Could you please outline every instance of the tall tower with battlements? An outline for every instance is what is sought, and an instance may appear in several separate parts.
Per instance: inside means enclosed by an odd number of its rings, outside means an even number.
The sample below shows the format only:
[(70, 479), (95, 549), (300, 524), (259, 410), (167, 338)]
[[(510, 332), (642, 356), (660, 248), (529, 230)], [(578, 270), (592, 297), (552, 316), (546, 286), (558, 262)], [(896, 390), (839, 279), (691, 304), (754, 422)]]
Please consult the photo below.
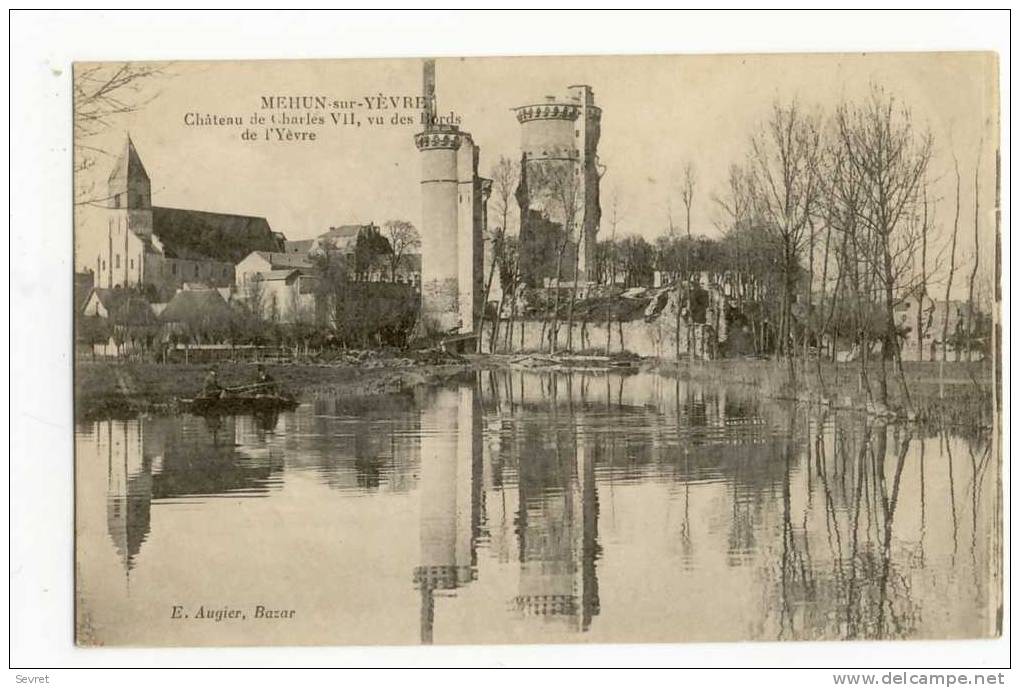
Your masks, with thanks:
[(479, 150), (469, 133), (452, 124), (440, 124), (435, 121), (435, 66), (433, 60), (425, 60), (423, 76), (423, 93), (427, 103), (423, 131), (415, 135), (414, 140), (422, 159), (421, 193), (422, 197), (421, 238), (422, 242), (421, 321), (426, 333), (465, 334), (474, 332), (482, 311), (483, 234), (486, 214), (485, 209), (490, 183), (478, 175)]
[(567, 97), (547, 96), (544, 101), (514, 108), (521, 130), (521, 179), (517, 194), (521, 212), (521, 262), (524, 281), (533, 286), (540, 286), (544, 279), (555, 277), (560, 247), (565, 247), (560, 267), (560, 279), (573, 280), (575, 260), (578, 282), (594, 280), (595, 243), (601, 216), (599, 193), (600, 174), (597, 151), (600, 135), (602, 110), (595, 105), (592, 87), (585, 85), (569, 86)]

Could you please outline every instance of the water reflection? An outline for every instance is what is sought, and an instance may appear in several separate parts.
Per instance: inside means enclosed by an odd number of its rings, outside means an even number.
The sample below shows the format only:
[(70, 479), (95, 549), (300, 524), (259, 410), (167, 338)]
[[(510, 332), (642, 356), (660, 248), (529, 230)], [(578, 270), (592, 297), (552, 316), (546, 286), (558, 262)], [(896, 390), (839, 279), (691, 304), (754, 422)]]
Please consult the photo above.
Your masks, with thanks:
[[(880, 424), (861, 416), (760, 401), (751, 389), (698, 386), (654, 375), (491, 371), (412, 394), (365, 398), (329, 394), (280, 417), (201, 419), (188, 417), (93, 423), (78, 429), (79, 490), (88, 490), (99, 466), (105, 469), (106, 547), (117, 556), (125, 581), (141, 571), (151, 575), (182, 546), (170, 533), (180, 527), (210, 551), (230, 553), (235, 570), (219, 570), (216, 558), (202, 563), (205, 577), (232, 576), (241, 597), (306, 604), (307, 629), (296, 624), (292, 642), (483, 642), (906, 638), (986, 636), (997, 632), (1001, 610), (1001, 535), (998, 466), (989, 434), (922, 433), (917, 427)], [(89, 586), (96, 571), (84, 571), (82, 593), (93, 617), (127, 597), (149, 606), (194, 592), (166, 577), (157, 588)], [(288, 569), (286, 581), (261, 575), (245, 547), (257, 546), (262, 522), (275, 523), (272, 557), (321, 558), (315, 567)], [(224, 518), (214, 505), (223, 499), (255, 500), (244, 517), (254, 530), (240, 533), (236, 526), (195, 530), (196, 520)], [(266, 630), (242, 625), (227, 628), (241, 642), (272, 642)], [(87, 526), (79, 534), (82, 550), (99, 547)], [(161, 618), (148, 629), (159, 643)]]

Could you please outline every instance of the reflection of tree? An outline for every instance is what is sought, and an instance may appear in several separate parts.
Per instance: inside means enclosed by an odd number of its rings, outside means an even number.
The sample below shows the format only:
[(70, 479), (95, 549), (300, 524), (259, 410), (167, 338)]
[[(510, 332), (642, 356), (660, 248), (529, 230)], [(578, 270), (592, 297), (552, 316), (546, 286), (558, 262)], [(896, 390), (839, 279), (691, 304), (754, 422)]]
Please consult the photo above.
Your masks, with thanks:
[(383, 489), (396, 492), (407, 491), (414, 483), (418, 456), (414, 446), (420, 426), (414, 397), (406, 394), (359, 396), (341, 394), (334, 398), (322, 393), (314, 405), (314, 414), (301, 445), (301, 451), (294, 452), (293, 460), (312, 460), (327, 484), (334, 488), (373, 492)]
[[(911, 434), (900, 427), (873, 426), (867, 421), (840, 428), (838, 416), (832, 419), (831, 439), (835, 454), (830, 460), (825, 441), (815, 441), (815, 462), (808, 461), (807, 469), (814, 472), (822, 494), (828, 555), (824, 560), (832, 563), (822, 568), (812, 560), (809, 514), (811, 510), (809, 502), (800, 519), (794, 510), (791, 488), (795, 464), (790, 457), (786, 463), (790, 477), (783, 481), (782, 547), (779, 562), (779, 639), (828, 637), (846, 639), (884, 639), (911, 636), (919, 620), (919, 606), (914, 602), (911, 587), (894, 546), (894, 527), (906, 462), (912, 439)], [(891, 484), (887, 476), (888, 443), (891, 433), (895, 449)], [(816, 430), (820, 437), (827, 425), (825, 417)], [(923, 541), (919, 544), (923, 560)]]

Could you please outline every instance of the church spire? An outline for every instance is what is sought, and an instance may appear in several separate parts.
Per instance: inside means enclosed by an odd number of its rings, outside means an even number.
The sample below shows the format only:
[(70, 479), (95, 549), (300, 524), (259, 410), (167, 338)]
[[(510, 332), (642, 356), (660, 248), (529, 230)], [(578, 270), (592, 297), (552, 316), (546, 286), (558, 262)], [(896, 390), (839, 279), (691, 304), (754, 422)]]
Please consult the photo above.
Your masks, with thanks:
[(114, 166), (108, 179), (108, 192), (110, 208), (134, 208), (138, 209), (151, 207), (151, 187), (150, 180), (144, 166), (129, 134), (128, 133), (123, 151)]

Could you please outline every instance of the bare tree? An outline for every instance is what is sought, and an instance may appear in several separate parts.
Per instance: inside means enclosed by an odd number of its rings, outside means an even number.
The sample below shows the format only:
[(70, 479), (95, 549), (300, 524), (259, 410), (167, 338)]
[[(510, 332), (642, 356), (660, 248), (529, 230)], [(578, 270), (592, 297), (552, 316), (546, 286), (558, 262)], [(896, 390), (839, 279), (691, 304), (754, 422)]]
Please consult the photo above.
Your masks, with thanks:
[[(609, 277), (606, 295), (606, 354), (608, 357), (611, 353), (612, 323), (613, 291), (615, 285), (615, 269), (607, 271)], [(610, 198), (610, 242), (615, 243), (618, 224), (623, 211), (619, 190), (614, 187)], [(623, 345), (621, 340), (621, 351)]]
[(243, 295), (245, 307), (252, 318), (254, 323), (261, 323), (265, 315), (265, 292), (262, 274), (258, 273), (253, 273), (245, 276), (243, 283)]
[(916, 322), (918, 345), (918, 361), (924, 361), (924, 346), (923, 342), (925, 333), (928, 329), (924, 316), (924, 302), (927, 297), (928, 279), (928, 237), (930, 224), (929, 212), (928, 185), (926, 179), (922, 186), (922, 196), (923, 214), (921, 224), (920, 283), (918, 289), (918, 305)]
[[(508, 224), (515, 202), (515, 194), (520, 178), (520, 169), (518, 163), (502, 155), (492, 171), (492, 194), (489, 198), (495, 207), (496, 214), (500, 219), (500, 223), (488, 238), (492, 246), (489, 273), (485, 287), (483, 303), (487, 303), (494, 275), (502, 262)], [(502, 291), (499, 305), (495, 314), (490, 340), (490, 351), (495, 351), (499, 322), (506, 290), (514, 286), (501, 283)], [(485, 318), (480, 318), (476, 349), (481, 352), (481, 329)]]
[(114, 126), (119, 118), (142, 109), (159, 94), (154, 87), (159, 81), (170, 76), (167, 63), (124, 62), (118, 63), (86, 64), (75, 68), (73, 78), (73, 118), (75, 190), (75, 205), (91, 204), (102, 205), (108, 198), (96, 196), (95, 182), (86, 180), (85, 174), (95, 166), (99, 158), (113, 158), (116, 154), (95, 141)]
[(802, 113), (797, 102), (788, 105), (774, 104), (771, 116), (762, 131), (752, 137), (752, 152), (750, 170), (756, 216), (762, 219), (764, 229), (782, 246), (783, 295), (780, 316), (778, 355), (786, 355), (791, 385), (795, 378), (792, 344), (792, 302), (795, 297), (800, 258), (818, 194), (816, 163), (820, 145), (820, 134), (816, 116)]
[[(535, 170), (535, 176), (538, 182), (536, 187), (546, 189), (558, 217), (562, 222), (562, 230), (557, 244), (556, 271), (553, 300), (551, 307), (549, 344), (551, 353), (556, 353), (558, 345), (559, 316), (561, 283), (563, 275), (564, 259), (568, 257), (568, 249), (573, 249), (573, 286), (570, 307), (572, 311), (576, 287), (578, 268), (578, 255), (580, 243), (583, 239), (579, 234), (575, 240), (574, 234), (583, 211), (583, 196), (581, 192), (579, 175), (574, 174), (575, 167), (573, 163), (541, 166)], [(573, 318), (570, 312), (568, 320)]]
[(391, 281), (395, 282), (401, 263), (405, 257), (421, 246), (420, 236), (413, 224), (405, 220), (389, 220), (384, 225), (384, 234), (389, 242), (392, 251), (387, 256), (389, 263)]
[[(685, 166), (683, 179), (681, 187), (681, 200), (685, 209), (685, 224), (686, 240), (684, 258), (684, 271), (688, 281), (687, 290), (687, 301), (686, 306), (689, 320), (693, 312), (692, 295), (693, 290), (690, 281), (691, 220), (691, 211), (696, 183), (696, 175), (692, 164), (688, 162)], [(680, 303), (680, 283), (678, 279), (676, 327), (676, 356), (678, 361), (680, 354), (679, 347), (680, 327), (681, 323), (679, 301)], [(687, 342), (688, 364), (693, 359), (693, 321), (689, 321), (687, 329)]]
[(827, 166), (824, 177), (826, 181), (825, 194), (827, 221), (841, 236), (836, 254), (837, 267), (839, 275), (833, 299), (833, 318), (837, 302), (849, 305), (850, 323), (843, 317), (842, 328), (850, 327), (853, 344), (857, 347), (859, 390), (871, 395), (867, 369), (872, 339), (872, 306), (874, 299), (871, 289), (871, 271), (863, 268), (858, 253), (859, 242), (857, 237), (864, 232), (859, 220), (864, 202), (864, 188), (861, 171), (850, 163), (844, 142), (837, 137), (830, 143)]
[(961, 179), (958, 160), (954, 153), (954, 169), (956, 182), (955, 191), (955, 205), (953, 231), (951, 242), (949, 271), (946, 285), (944, 301), (945, 307), (943, 315), (942, 334), (942, 360), (940, 366), (940, 380), (943, 379), (944, 365), (948, 355), (948, 339), (950, 300), (950, 293), (956, 269), (956, 250), (959, 226), (960, 204), (960, 195)]
[(978, 146), (977, 158), (975, 162), (974, 183), (974, 194), (975, 198), (974, 213), (974, 261), (968, 287), (968, 320), (965, 331), (967, 339), (967, 360), (971, 362), (973, 354), (973, 341), (975, 325), (975, 318), (974, 299), (975, 285), (980, 259), (980, 235), (979, 231), (980, 193), (980, 187), (979, 183), (982, 140)]
[(905, 399), (910, 403), (903, 368), (894, 308), (903, 296), (914, 291), (912, 266), (918, 235), (912, 215), (918, 204), (923, 179), (932, 154), (933, 140), (929, 132), (915, 133), (910, 112), (880, 88), (874, 87), (869, 99), (859, 106), (842, 106), (837, 113), (837, 129), (849, 162), (859, 174), (864, 200), (857, 219), (865, 232), (857, 234), (859, 253), (867, 262), (881, 289), (884, 311), (883, 354), (881, 358), (880, 394), (882, 403), (887, 405), (889, 397), (885, 362), (891, 353), (899, 372)]

